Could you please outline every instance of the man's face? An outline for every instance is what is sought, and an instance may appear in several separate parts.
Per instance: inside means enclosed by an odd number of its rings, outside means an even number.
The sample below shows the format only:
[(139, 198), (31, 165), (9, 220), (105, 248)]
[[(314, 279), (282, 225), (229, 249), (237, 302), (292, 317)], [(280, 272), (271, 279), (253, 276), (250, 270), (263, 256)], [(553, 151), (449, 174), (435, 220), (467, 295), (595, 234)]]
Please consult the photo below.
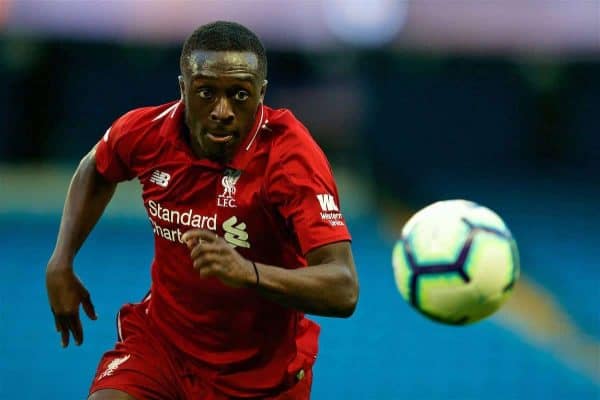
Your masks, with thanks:
[(197, 155), (219, 160), (228, 160), (248, 134), (253, 125), (258, 106), (262, 103), (266, 88), (266, 82), (259, 72), (257, 56), (251, 52), (225, 51), (208, 51), (198, 50), (191, 53), (186, 61), (183, 73), (179, 80), (180, 88), (186, 111), (186, 123), (189, 128), (193, 150)]

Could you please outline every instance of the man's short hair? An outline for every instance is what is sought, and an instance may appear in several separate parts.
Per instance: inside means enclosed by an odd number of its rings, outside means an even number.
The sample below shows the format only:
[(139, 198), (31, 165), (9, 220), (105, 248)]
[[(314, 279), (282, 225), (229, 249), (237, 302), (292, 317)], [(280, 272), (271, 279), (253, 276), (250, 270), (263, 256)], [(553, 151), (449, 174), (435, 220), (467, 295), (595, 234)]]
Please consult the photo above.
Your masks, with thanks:
[(258, 71), (262, 79), (266, 78), (267, 70), (266, 50), (257, 35), (242, 25), (234, 22), (224, 21), (217, 21), (199, 27), (184, 41), (180, 59), (180, 68), (182, 75), (187, 67), (187, 61), (191, 53), (196, 50), (219, 51), (232, 51), (251, 52), (257, 55), (258, 63)]

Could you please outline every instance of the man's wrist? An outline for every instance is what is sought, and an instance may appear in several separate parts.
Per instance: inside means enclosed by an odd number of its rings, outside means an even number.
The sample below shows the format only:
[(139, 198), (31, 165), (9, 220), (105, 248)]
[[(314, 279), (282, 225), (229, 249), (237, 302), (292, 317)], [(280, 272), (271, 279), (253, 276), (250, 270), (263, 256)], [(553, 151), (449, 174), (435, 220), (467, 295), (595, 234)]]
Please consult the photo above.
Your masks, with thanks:
[(59, 270), (61, 269), (66, 270), (68, 269), (72, 270), (73, 268), (74, 254), (66, 253), (55, 253), (51, 257), (48, 263), (48, 267), (55, 270)]
[(260, 276), (257, 265), (254, 261), (249, 260), (250, 265), (251, 263), (251, 268), (253, 272), (253, 275), (249, 283), (249, 287), (255, 288), (259, 287), (260, 283)]

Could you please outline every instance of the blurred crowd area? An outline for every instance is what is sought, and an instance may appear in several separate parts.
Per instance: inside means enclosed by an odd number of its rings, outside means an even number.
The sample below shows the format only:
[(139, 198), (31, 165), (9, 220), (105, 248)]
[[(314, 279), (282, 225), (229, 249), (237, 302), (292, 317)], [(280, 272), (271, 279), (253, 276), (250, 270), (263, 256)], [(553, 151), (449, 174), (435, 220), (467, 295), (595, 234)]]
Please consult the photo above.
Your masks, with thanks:
[(435, 0), (293, 0), (284, 8), (279, 0), (226, 1), (150, 0), (75, 0), (63, 1), (27, 0), (0, 0), (0, 85), (0, 116), (4, 129), (0, 139), (0, 160), (11, 163), (34, 162), (73, 162), (92, 146), (115, 119), (131, 108), (162, 103), (178, 98), (178, 59), (182, 41), (197, 25), (221, 18), (239, 21), (257, 32), (268, 48), (270, 82), (266, 102), (273, 107), (289, 107), (303, 120), (336, 165), (345, 166), (372, 185), (375, 193), (386, 193), (417, 205), (443, 195), (434, 190), (450, 180), (549, 179), (590, 186), (600, 161), (600, 122), (595, 113), (600, 94), (600, 1), (567, 2), (560, 0), (509, 0), (442, 2)]
[[(352, 48), (324, 51), (269, 50), (269, 85), (266, 101), (270, 106), (291, 108), (326, 150), (333, 163), (344, 165), (371, 180), (379, 190), (406, 198), (438, 195), (426, 192), (431, 179), (502, 177), (519, 179), (528, 176), (575, 179), (586, 185), (595, 180), (600, 161), (600, 121), (596, 112), (600, 99), (600, 63), (592, 59), (542, 59), (493, 55), (442, 54), (381, 48)], [(169, 102), (179, 97), (177, 82), (180, 44), (162, 45), (8, 37), (0, 41), (0, 118), (3, 122), (3, 132), (0, 138), (0, 160), (11, 163), (46, 162), (70, 163), (77, 160), (96, 142), (115, 119), (132, 108)]]

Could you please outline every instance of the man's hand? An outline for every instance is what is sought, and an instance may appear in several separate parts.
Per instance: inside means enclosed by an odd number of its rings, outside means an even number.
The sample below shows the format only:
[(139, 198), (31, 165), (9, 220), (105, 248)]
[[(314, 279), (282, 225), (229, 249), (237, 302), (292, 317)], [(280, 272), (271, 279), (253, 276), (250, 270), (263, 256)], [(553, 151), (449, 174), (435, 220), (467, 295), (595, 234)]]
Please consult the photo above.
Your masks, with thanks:
[(248, 287), (253, 286), (256, 281), (256, 275), (252, 263), (243, 257), (222, 238), (219, 237), (213, 232), (205, 230), (191, 230), (184, 233), (182, 238), (190, 250), (190, 253), (194, 269), (203, 277), (217, 277), (225, 284), (232, 287)]
[(85, 312), (91, 320), (96, 320), (97, 318), (89, 293), (75, 274), (70, 266), (59, 263), (55, 263), (51, 261), (48, 265), (46, 272), (46, 283), (49, 303), (55, 319), (56, 329), (61, 335), (61, 343), (63, 347), (67, 347), (69, 343), (69, 330), (78, 346), (83, 342), (83, 332), (81, 322), (79, 316), (79, 305), (81, 304)]

